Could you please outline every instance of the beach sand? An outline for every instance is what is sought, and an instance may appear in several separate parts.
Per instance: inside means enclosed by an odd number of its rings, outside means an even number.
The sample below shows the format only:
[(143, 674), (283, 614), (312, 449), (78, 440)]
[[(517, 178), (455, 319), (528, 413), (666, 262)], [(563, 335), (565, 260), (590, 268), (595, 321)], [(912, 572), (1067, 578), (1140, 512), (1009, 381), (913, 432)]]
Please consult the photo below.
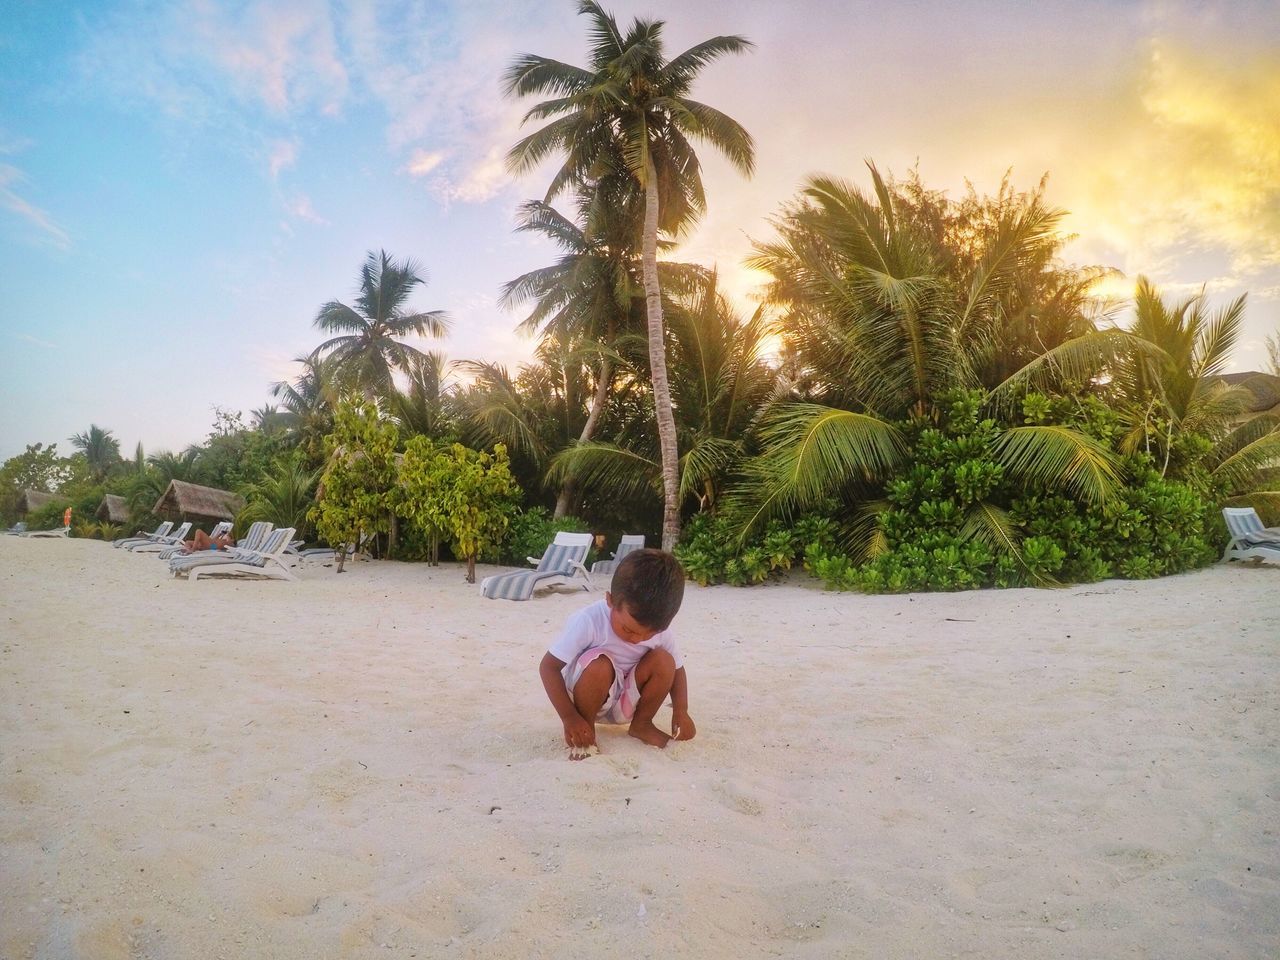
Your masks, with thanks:
[(543, 593), (527, 603), (483, 600), (457, 567), (358, 562), (342, 577), (314, 562), (296, 582), (170, 581), (163, 562), (87, 541), (0, 540), (0, 958), (34, 958), (709, 958), (1259, 958), (1280, 956), (1280, 569), (1225, 566), (1152, 582), (1110, 582), (1073, 588), (880, 597), (830, 593), (803, 576), (756, 589), (690, 587), (676, 625), (685, 653), (698, 739), (661, 752), (602, 726), (600, 756), (570, 764), (535, 669), (546, 644), (568, 614), (593, 598), (580, 589)]

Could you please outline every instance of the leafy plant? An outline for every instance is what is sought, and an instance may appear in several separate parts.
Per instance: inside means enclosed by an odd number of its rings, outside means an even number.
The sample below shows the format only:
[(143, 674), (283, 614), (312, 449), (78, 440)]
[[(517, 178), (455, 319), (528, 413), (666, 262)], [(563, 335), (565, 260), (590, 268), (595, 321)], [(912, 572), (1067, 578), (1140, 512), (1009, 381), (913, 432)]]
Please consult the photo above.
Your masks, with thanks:
[(467, 563), (467, 582), (474, 583), (476, 559), (481, 550), (495, 546), (502, 538), (519, 503), (520, 491), (511, 475), (505, 447), (500, 444), (489, 454), (469, 449), (457, 443), (444, 447), (435, 447), (428, 437), (415, 437), (408, 444), (400, 472), (399, 511), (428, 535), (448, 538), (455, 556)]
[(318, 503), (308, 513), (322, 538), (339, 550), (338, 573), (344, 572), (345, 546), (360, 543), (362, 535), (386, 531), (389, 527), (391, 493), (396, 478), (394, 453), (397, 431), (393, 425), (380, 421), (375, 406), (361, 400), (352, 400), (341, 404), (335, 414), (335, 430), (325, 440), (328, 464), (323, 475)]

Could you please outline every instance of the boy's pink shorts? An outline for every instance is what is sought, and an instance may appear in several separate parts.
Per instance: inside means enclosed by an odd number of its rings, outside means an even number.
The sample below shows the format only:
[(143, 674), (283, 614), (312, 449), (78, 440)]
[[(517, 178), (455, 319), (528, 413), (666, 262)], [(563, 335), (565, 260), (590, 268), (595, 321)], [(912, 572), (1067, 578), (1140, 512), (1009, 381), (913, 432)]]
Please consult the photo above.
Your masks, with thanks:
[(571, 696), (577, 682), (585, 668), (597, 658), (603, 656), (609, 659), (614, 668), (614, 678), (608, 697), (597, 715), (597, 721), (620, 724), (629, 723), (634, 715), (635, 708), (640, 696), (633, 670), (624, 674), (603, 648), (594, 648), (585, 652), (571, 665), (566, 680), (566, 687)]

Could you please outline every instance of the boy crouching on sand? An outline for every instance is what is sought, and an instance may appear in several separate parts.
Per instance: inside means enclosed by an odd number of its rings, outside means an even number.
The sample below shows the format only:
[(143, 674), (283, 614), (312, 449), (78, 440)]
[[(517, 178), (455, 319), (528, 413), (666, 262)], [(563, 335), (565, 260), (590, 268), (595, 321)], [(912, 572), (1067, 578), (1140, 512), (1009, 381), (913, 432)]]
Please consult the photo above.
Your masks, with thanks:
[[(596, 743), (595, 722), (629, 723), (629, 735), (662, 749), (672, 739), (691, 740), (697, 731), (688, 712), (688, 687), (682, 657), (668, 627), (681, 606), (685, 575), (675, 556), (653, 548), (630, 552), (617, 566), (606, 598), (573, 614), (540, 663), (539, 672), (550, 701), (563, 722), (565, 740), (574, 759), (581, 759)], [(652, 721), (669, 694), (673, 703), (672, 736), (658, 729)]]

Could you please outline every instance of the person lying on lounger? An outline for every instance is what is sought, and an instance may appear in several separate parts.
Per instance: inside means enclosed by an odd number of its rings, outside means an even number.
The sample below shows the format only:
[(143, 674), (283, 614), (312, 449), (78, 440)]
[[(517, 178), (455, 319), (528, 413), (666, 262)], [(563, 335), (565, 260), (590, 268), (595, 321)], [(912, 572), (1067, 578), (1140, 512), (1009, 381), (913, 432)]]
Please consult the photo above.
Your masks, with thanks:
[(235, 541), (230, 535), (222, 534), (212, 538), (202, 530), (197, 529), (193, 540), (183, 541), (184, 552), (189, 553), (207, 550), (225, 550), (235, 545)]

